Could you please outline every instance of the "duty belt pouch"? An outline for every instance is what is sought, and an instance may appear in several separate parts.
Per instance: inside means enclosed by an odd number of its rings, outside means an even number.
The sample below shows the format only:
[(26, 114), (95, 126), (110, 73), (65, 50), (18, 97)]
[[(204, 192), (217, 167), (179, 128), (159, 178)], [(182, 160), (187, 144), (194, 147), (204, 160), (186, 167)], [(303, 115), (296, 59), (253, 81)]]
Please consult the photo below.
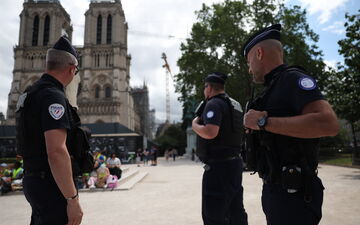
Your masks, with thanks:
[(290, 193), (294, 193), (302, 189), (303, 185), (303, 182), (302, 171), (300, 167), (295, 165), (291, 165), (287, 166), (283, 166), (282, 168), (281, 179), (281, 183), (282, 187)]

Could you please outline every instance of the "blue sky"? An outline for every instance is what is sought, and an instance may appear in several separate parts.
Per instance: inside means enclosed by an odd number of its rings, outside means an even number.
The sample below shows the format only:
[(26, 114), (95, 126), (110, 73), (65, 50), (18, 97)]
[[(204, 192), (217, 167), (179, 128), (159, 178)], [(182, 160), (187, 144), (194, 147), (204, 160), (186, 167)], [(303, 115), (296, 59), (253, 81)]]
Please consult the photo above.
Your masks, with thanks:
[(290, 0), (285, 4), (292, 5), (296, 4), (301, 6), (307, 10), (307, 16), (308, 22), (310, 26), (319, 36), (319, 40), (318, 44), (317, 44), (322, 51), (324, 55), (323, 57), (328, 65), (333, 65), (337, 62), (343, 62), (343, 57), (338, 53), (339, 45), (336, 43), (340, 40), (345, 38), (345, 30), (344, 25), (345, 21), (345, 13), (354, 14), (360, 9), (360, 1), (356, 0)]
[[(223, 2), (222, 0), (121, 0), (129, 27), (128, 46), (128, 53), (132, 55), (130, 74), (131, 75), (130, 84), (134, 86), (142, 85), (145, 80), (149, 88), (150, 106), (156, 109), (156, 117), (160, 120), (165, 120), (165, 73), (161, 56), (162, 52), (167, 53), (169, 65), (175, 75), (178, 71), (176, 63), (181, 54), (179, 49), (182, 39), (166, 37), (170, 35), (183, 38), (188, 36), (192, 26), (196, 19), (193, 11), (201, 9), (202, 3), (209, 4)], [(345, 11), (354, 14), (360, 7), (360, 0), (286, 0), (286, 4), (291, 5), (298, 4), (307, 10), (307, 16), (310, 26), (320, 37), (318, 45), (323, 52), (324, 61), (329, 65), (334, 65), (343, 58), (338, 53), (338, 46), (337, 41), (345, 37), (345, 30), (343, 26), (345, 19)], [(0, 18), (2, 31), (0, 34), (0, 112), (6, 113), (8, 94), (11, 86), (13, 65), (13, 47), (18, 44), (19, 18), (24, 0), (0, 0)], [(85, 18), (84, 14), (89, 6), (89, 0), (60, 0), (61, 4), (70, 15), (73, 26), (73, 44), (78, 45), (83, 45), (83, 38)], [(173, 85), (170, 81), (171, 105), (171, 121), (180, 121), (183, 108), (176, 98), (180, 97), (175, 93)], [(158, 34), (157, 36), (151, 35), (139, 35), (138, 31), (153, 34)]]

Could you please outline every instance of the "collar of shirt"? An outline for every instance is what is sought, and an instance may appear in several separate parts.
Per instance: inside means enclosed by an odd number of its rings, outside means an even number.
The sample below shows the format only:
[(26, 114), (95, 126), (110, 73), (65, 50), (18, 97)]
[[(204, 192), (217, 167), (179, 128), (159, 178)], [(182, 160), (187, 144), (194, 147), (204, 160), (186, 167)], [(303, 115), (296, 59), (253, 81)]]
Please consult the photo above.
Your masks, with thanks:
[(276, 76), (274, 76), (278, 74), (287, 68), (287, 65), (285, 64), (283, 64), (275, 68), (267, 74), (265, 75), (265, 79), (264, 86), (268, 86), (271, 82)]
[(209, 98), (208, 100), (212, 99), (216, 97), (221, 97), (219, 98), (224, 97), (226, 97), (226, 93), (224, 92), (222, 93), (220, 93)]
[(45, 74), (42, 75), (41, 79), (45, 81), (48, 81), (52, 83), (58, 88), (62, 91), (64, 92), (64, 87), (61, 82), (57, 80), (57, 79), (50, 75), (45, 73)]

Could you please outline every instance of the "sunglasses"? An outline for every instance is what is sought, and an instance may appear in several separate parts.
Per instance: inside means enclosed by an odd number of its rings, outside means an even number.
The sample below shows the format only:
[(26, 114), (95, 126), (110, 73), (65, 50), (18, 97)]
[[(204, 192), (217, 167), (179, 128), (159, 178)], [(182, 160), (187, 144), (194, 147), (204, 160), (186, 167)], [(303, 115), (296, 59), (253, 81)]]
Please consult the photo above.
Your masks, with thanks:
[(70, 65), (74, 65), (75, 67), (75, 74), (73, 75), (77, 75), (79, 71), (79, 67), (78, 66), (74, 64), (70, 64)]
[(79, 71), (79, 69), (77, 65), (75, 65), (75, 67), (76, 71), (75, 69), (75, 75), (77, 75)]

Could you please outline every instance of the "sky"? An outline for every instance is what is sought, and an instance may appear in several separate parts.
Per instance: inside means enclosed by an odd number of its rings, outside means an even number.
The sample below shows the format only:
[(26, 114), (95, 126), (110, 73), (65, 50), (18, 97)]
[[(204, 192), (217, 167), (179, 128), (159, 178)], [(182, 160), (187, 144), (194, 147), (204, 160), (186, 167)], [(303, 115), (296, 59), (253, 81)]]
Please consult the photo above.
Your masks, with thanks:
[[(166, 74), (161, 57), (161, 53), (165, 52), (171, 69), (174, 75), (179, 71), (176, 62), (181, 55), (180, 44), (189, 38), (192, 25), (196, 20), (195, 11), (201, 8), (202, 3), (209, 5), (213, 3), (223, 2), (221, 0), (121, 0), (129, 30), (128, 37), (128, 53), (132, 56), (130, 72), (130, 83), (131, 87), (141, 86), (145, 82), (149, 89), (150, 107), (156, 109), (156, 117), (158, 121), (166, 121), (166, 95), (165, 80)], [(344, 60), (338, 53), (338, 40), (345, 38), (345, 30), (343, 26), (346, 12), (353, 14), (360, 8), (360, 1), (356, 0), (286, 0), (286, 5), (298, 5), (307, 10), (307, 19), (310, 26), (320, 37), (318, 44), (324, 55), (324, 60), (330, 67)], [(18, 43), (20, 20), (19, 15), (22, 10), (23, 0), (0, 0), (0, 18), (2, 31), (0, 33), (0, 112), (6, 113), (8, 96), (12, 80), (12, 72), (14, 64), (13, 49)], [(90, 0), (60, 0), (61, 4), (70, 15), (73, 27), (73, 45), (83, 45), (83, 41), (85, 18), (84, 14), (89, 6)], [(170, 78), (170, 121), (180, 121), (182, 114), (181, 103), (176, 99), (180, 96), (175, 92), (174, 84)]]

